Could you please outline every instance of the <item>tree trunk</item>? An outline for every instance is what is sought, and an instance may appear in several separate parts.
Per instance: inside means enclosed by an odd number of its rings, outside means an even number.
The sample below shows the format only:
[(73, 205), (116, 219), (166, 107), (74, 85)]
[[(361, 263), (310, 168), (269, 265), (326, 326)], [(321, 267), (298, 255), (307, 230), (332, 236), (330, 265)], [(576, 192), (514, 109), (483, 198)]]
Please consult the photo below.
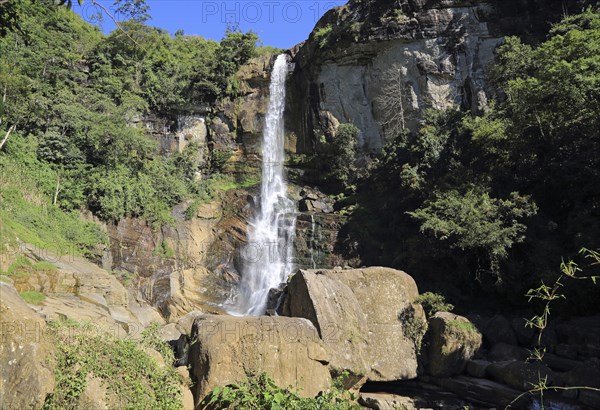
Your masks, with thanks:
[(8, 139), (10, 135), (15, 128), (15, 125), (12, 125), (8, 130), (6, 133), (5, 137), (3, 139), (1, 143), (0, 141), (0, 151)]
[(58, 196), (60, 191), (60, 175), (57, 176), (57, 181), (56, 185), (55, 192), (53, 199), (53, 205), (56, 205)]

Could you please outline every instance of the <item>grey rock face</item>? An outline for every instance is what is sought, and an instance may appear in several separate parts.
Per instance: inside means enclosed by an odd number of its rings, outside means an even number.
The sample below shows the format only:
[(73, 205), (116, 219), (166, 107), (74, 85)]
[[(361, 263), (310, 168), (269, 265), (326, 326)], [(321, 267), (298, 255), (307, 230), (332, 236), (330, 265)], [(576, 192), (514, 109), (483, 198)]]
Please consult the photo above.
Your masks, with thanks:
[(12, 286), (5, 283), (0, 283), (0, 312), (2, 319), (2, 330), (0, 344), (0, 406), (4, 409), (38, 409), (42, 407), (48, 395), (52, 393), (55, 383), (54, 372), (51, 362), (54, 348), (43, 333), (45, 326), (44, 320), (29, 307)]
[[(286, 299), (283, 306), (284, 315), (309, 319), (315, 326), (331, 353), (330, 366), (335, 373), (347, 370), (357, 376), (365, 375), (367, 379), (375, 381), (387, 381), (416, 378), (417, 364), (415, 343), (407, 329), (406, 324), (398, 318), (401, 314), (412, 307), (412, 303), (419, 293), (413, 278), (404, 272), (389, 268), (371, 267), (366, 269), (301, 270), (292, 277), (288, 286)], [(424, 314), (419, 305), (412, 308), (411, 313), (405, 320), (425, 321)]]
[(487, 104), (487, 92), (485, 78), (486, 64), (492, 60), (494, 50), (503, 37), (491, 35), (485, 20), (491, 6), (485, 2), (474, 5), (469, 2), (447, 2), (439, 8), (420, 2), (404, 9), (398, 5), (381, 2), (371, 2), (371, 7), (363, 7), (355, 3), (332, 11), (319, 22), (317, 27), (334, 27), (323, 48), (308, 41), (296, 56), (295, 86), (311, 90), (300, 104), (304, 114), (301, 119), (306, 124), (290, 124), (306, 130), (320, 129), (331, 138), (333, 124), (352, 122), (361, 130), (359, 143), (366, 152), (377, 152), (398, 130), (387, 123), (390, 114), (379, 100), (389, 86), (389, 69), (399, 67), (398, 80), (402, 94), (405, 127), (415, 130), (424, 109), (430, 107), (442, 109), (455, 105), (462, 105), (475, 111), (483, 109)]
[[(389, 115), (379, 100), (389, 85), (386, 74), (393, 67), (399, 68), (399, 87), (403, 95), (403, 121), (406, 128), (415, 130), (425, 108), (443, 109), (452, 106), (478, 111), (484, 109), (492, 92), (486, 80), (486, 68), (493, 60), (493, 52), (506, 35), (520, 35), (527, 40), (539, 40), (547, 31), (550, 22), (561, 19), (561, 2), (555, 1), (483, 0), (362, 0), (332, 9), (323, 16), (306, 42), (289, 52), (293, 56), (295, 67), (288, 93), (287, 121), (288, 135), (297, 136), (297, 151), (311, 152), (317, 149), (318, 136), (323, 135), (334, 139), (337, 124), (351, 122), (361, 130), (359, 143), (365, 152), (378, 152), (386, 142), (397, 134), (398, 129), (387, 124)], [(576, 12), (585, 1), (574, 1), (568, 10)]]
[(327, 365), (329, 358), (314, 326), (307, 319), (282, 317), (241, 317), (206, 315), (198, 317), (194, 320), (189, 358), (197, 405), (212, 388), (243, 381), (250, 375), (257, 375), (263, 372), (267, 374), (280, 386), (290, 386), (304, 396), (314, 396), (330, 387), (331, 379)]

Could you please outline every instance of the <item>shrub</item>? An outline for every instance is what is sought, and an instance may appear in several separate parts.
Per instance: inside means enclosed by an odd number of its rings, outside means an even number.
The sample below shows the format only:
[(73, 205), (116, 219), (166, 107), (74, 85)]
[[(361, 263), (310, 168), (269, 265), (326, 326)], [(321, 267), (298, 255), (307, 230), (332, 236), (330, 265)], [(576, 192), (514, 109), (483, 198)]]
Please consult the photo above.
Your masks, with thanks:
[(414, 302), (415, 303), (421, 304), (428, 318), (432, 316), (439, 311), (443, 311), (448, 312), (452, 311), (454, 307), (452, 304), (446, 303), (445, 298), (443, 295), (431, 292), (425, 292), (417, 297)]
[(418, 353), (421, 349), (423, 338), (428, 330), (428, 324), (426, 320), (423, 320), (415, 315), (415, 309), (411, 304), (399, 313), (398, 318), (401, 322), (403, 327), (403, 331), (406, 337), (412, 341), (416, 352)]
[[(88, 376), (99, 378), (108, 389), (107, 399), (113, 408), (136, 409), (154, 409), (177, 410), (182, 408), (180, 385), (180, 378), (172, 366), (173, 356), (168, 345), (157, 338), (156, 333), (158, 329), (157, 325), (150, 326), (142, 335), (141, 342), (128, 339), (120, 339), (108, 334), (101, 334), (89, 325), (70, 322), (52, 322), (50, 335), (54, 340), (57, 347), (55, 375), (56, 379), (55, 389), (44, 405), (45, 410), (76, 408), (81, 395), (85, 390)], [(162, 367), (143, 350), (149, 348), (155, 349), (162, 354), (167, 366)]]
[(16, 259), (8, 268), (7, 272), (9, 276), (29, 276), (31, 272), (32, 263), (29, 259), (22, 255), (19, 255)]
[(342, 386), (348, 374), (344, 374), (335, 380), (331, 389), (315, 398), (303, 398), (290, 390), (281, 388), (274, 383), (265, 373), (252, 377), (242, 383), (214, 388), (201, 404), (201, 408), (214, 409), (235, 409), (242, 408), (248, 410), (261, 410), (265, 409), (280, 410), (288, 409), (311, 410), (352, 410), (361, 408), (355, 402), (355, 398), (350, 392), (343, 390)]
[(45, 272), (56, 270), (56, 266), (50, 262), (43, 261), (41, 262), (33, 263), (32, 268), (37, 271), (47, 271)]
[(358, 137), (360, 130), (352, 124), (348, 123), (344, 123), (339, 125), (334, 139), (331, 144), (331, 158), (328, 160), (330, 169), (330, 176), (341, 183), (346, 189), (355, 178), (357, 170), (356, 164), (357, 146)]
[(318, 43), (319, 47), (319, 48), (323, 48), (327, 43), (328, 38), (333, 29), (332, 25), (327, 25), (327, 26), (317, 29), (314, 33), (314, 40)]

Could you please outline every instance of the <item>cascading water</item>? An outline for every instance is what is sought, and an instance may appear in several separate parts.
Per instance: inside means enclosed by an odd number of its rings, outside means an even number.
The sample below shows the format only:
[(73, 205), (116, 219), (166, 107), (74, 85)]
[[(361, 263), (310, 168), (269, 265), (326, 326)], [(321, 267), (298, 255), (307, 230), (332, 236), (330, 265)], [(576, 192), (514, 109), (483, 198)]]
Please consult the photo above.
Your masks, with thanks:
[(287, 186), (283, 174), (284, 152), (284, 130), (283, 117), (285, 101), (285, 84), (288, 68), (286, 55), (279, 55), (275, 61), (271, 76), (270, 97), (263, 135), (262, 154), (262, 176), (260, 202), (260, 207), (249, 227), (247, 246), (242, 250), (243, 270), (239, 290), (230, 313), (238, 315), (264, 315), (269, 289), (278, 287), (292, 271), (293, 267), (292, 259), (296, 220), (295, 203), (287, 197)]
[(317, 262), (319, 255), (318, 244), (320, 243), (321, 237), (320, 233), (317, 230), (317, 226), (313, 212), (310, 214), (311, 220), (311, 224), (309, 246), (309, 250), (311, 265), (312, 270), (317, 268)]

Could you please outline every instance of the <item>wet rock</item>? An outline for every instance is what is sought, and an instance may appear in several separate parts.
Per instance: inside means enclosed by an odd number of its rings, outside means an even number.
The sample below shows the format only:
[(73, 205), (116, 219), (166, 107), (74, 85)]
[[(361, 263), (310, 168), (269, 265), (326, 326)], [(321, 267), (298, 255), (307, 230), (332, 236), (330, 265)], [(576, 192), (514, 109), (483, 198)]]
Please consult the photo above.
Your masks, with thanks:
[(241, 279), (241, 275), (240, 274), (233, 266), (222, 265), (221, 264), (222, 268), (220, 273), (224, 281), (231, 284), (237, 284), (239, 283)]
[(576, 346), (574, 346), (566, 344), (559, 344), (555, 346), (554, 352), (556, 355), (572, 359), (576, 359), (578, 355), (578, 350)]
[(579, 393), (579, 401), (585, 405), (589, 406), (592, 408), (596, 409), (600, 408), (600, 392), (586, 389), (582, 389)]
[(504, 376), (505, 368), (510, 364), (515, 362), (513, 361), (502, 361), (500, 362), (495, 362), (490, 364), (486, 370), (487, 375), (493, 380), (499, 382), (504, 382)]
[(266, 314), (269, 316), (277, 316), (281, 311), (281, 307), (285, 294), (287, 286), (284, 282), (276, 288), (272, 288), (269, 290), (267, 302), (266, 307)]
[(560, 342), (576, 348), (578, 355), (584, 358), (600, 357), (600, 315), (585, 317), (575, 318), (565, 323), (555, 325), (555, 333)]
[(346, 221), (346, 217), (335, 213), (312, 213), (304, 212), (298, 214), (296, 225), (296, 238), (294, 242), (294, 252), (297, 262), (298, 268), (313, 269), (328, 266), (332, 266), (339, 265), (341, 261), (345, 262), (338, 246), (340, 238), (338, 236), (340, 230)]
[(562, 374), (562, 378), (565, 383), (570, 386), (587, 386), (595, 388), (600, 388), (600, 361), (596, 359), (597, 360), (590, 360), (577, 366), (568, 372)]
[(491, 363), (487, 361), (483, 360), (469, 360), (467, 363), (467, 373), (471, 376), (479, 378), (483, 378), (486, 376), (486, 372)]
[(544, 356), (543, 361), (547, 366), (554, 370), (561, 371), (568, 371), (573, 369), (583, 362), (580, 361), (569, 359), (555, 355), (547, 352)]
[(504, 366), (501, 370), (501, 376), (504, 383), (513, 388), (523, 391), (527, 391), (531, 389), (533, 385), (538, 384), (542, 380), (546, 379), (546, 383), (550, 386), (554, 384), (554, 375), (552, 371), (544, 365), (538, 362), (532, 363), (516, 361)]
[(251, 375), (255, 375), (265, 372), (280, 386), (289, 386), (303, 396), (313, 396), (330, 387), (331, 379), (327, 366), (329, 356), (314, 326), (307, 319), (280, 317), (240, 317), (206, 315), (195, 318), (192, 333), (192, 342), (190, 350), (190, 362), (192, 378), (195, 382), (194, 391), (197, 405), (212, 388), (242, 381)]
[[(433, 378), (434, 383), (443, 388), (454, 393), (460, 397), (465, 399), (503, 408), (513, 401), (517, 397), (522, 393), (518, 390), (514, 389), (503, 384), (488, 380), (464, 376), (457, 376), (450, 378)], [(521, 409), (530, 408), (529, 399), (524, 399), (513, 404), (513, 407)]]

